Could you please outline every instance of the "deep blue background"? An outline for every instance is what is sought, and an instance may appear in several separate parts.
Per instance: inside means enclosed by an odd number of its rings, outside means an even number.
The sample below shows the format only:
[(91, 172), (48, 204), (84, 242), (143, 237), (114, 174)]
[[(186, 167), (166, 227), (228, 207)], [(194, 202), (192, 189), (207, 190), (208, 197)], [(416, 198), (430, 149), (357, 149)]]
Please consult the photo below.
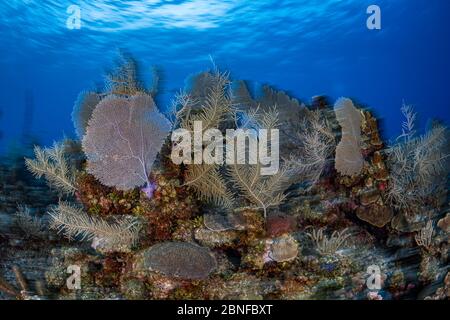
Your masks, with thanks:
[[(70, 115), (74, 101), (81, 90), (94, 88), (96, 83), (101, 83), (104, 70), (110, 67), (119, 47), (131, 53), (140, 63), (144, 81), (151, 78), (150, 67), (155, 64), (163, 73), (162, 109), (173, 94), (182, 86), (188, 74), (211, 68), (210, 55), (222, 70), (229, 70), (233, 78), (250, 80), (256, 84), (267, 83), (281, 89), (306, 102), (314, 95), (327, 94), (333, 101), (340, 96), (348, 96), (373, 109), (383, 121), (385, 137), (392, 138), (400, 133), (402, 101), (413, 104), (419, 114), (421, 129), (425, 126), (427, 118), (437, 118), (448, 124), (450, 120), (449, 102), (450, 52), (450, 2), (445, 0), (343, 0), (291, 1), (269, 0), (248, 1), (204, 0), (178, 1), (41, 1), (35, 0), (11, 1), (0, 1), (0, 129), (4, 135), (0, 142), (0, 150), (6, 151), (12, 144), (19, 144), (23, 132), (39, 137), (42, 143), (47, 144), (62, 137), (74, 135)], [(378, 4), (382, 11), (382, 31), (371, 31), (366, 28), (366, 8), (371, 4)], [(66, 29), (67, 8), (71, 3), (81, 7), (82, 25), (80, 30)], [(33, 113), (25, 116), (26, 95), (32, 100)]]

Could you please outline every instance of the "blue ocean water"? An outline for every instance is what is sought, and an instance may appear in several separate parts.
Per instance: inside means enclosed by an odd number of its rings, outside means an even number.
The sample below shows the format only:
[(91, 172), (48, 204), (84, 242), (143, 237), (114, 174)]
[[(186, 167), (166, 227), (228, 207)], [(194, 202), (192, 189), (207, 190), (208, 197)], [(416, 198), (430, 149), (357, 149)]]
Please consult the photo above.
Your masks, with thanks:
[[(26, 141), (24, 137), (35, 137), (41, 144), (48, 144), (65, 136), (75, 136), (70, 114), (79, 91), (95, 87), (101, 81), (105, 70), (111, 67), (119, 48), (126, 50), (140, 63), (143, 80), (151, 81), (151, 66), (156, 66), (163, 76), (161, 108), (168, 104), (174, 93), (184, 86), (184, 79), (190, 74), (211, 68), (211, 57), (221, 70), (229, 70), (233, 79), (247, 79), (256, 86), (267, 83), (307, 103), (316, 95), (328, 95), (332, 101), (341, 96), (347, 96), (374, 110), (383, 123), (384, 138), (393, 138), (401, 132), (401, 106), (403, 101), (413, 105), (419, 114), (421, 128), (425, 127), (427, 119), (434, 118), (449, 124), (450, 27), (450, 2), (443, 0), (253, 0), (175, 0), (171, 1), (153, 0), (140, 1), (8, 0), (0, 2), (0, 109), (1, 153)], [(367, 7), (374, 4), (381, 8), (381, 30), (370, 30), (366, 27)], [(71, 4), (80, 7), (81, 21), (80, 29), (69, 29), (66, 24), (69, 17), (68, 8)]]

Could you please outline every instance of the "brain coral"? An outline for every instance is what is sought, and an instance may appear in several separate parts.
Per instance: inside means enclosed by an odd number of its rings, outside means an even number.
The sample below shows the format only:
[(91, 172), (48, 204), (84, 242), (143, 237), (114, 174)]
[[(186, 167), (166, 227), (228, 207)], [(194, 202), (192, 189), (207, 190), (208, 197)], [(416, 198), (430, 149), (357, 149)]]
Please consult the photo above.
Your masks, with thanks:
[(334, 109), (338, 122), (342, 129), (342, 134), (340, 142), (336, 148), (335, 167), (338, 172), (344, 175), (356, 175), (360, 173), (363, 167), (364, 161), (361, 151), (361, 128), (362, 116), (358, 109), (356, 108), (351, 100), (347, 98), (339, 98), (335, 104)]
[(162, 273), (167, 276), (177, 277), (187, 279), (206, 279), (212, 271), (216, 268), (216, 260), (210, 253), (208, 248), (185, 242), (162, 242), (151, 247), (144, 252), (144, 268)]
[(105, 185), (115, 187), (121, 190), (128, 190), (149, 183), (148, 177), (154, 161), (163, 144), (166, 137), (171, 128), (169, 121), (158, 111), (151, 96), (141, 93), (130, 97), (121, 97), (113, 95), (109, 95), (100, 102), (95, 109), (90, 120), (82, 143), (88, 162), (87, 170)]

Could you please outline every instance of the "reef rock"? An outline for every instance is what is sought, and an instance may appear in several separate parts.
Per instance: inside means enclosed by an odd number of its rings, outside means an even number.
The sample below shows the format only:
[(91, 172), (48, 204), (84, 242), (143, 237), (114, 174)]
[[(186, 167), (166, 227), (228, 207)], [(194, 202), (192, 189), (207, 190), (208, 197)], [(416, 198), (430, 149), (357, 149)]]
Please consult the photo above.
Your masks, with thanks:
[(269, 253), (268, 254), (269, 258), (277, 262), (285, 262), (293, 260), (297, 257), (298, 253), (298, 244), (296, 240), (292, 236), (288, 235), (285, 235), (274, 239), (271, 244)]
[(215, 270), (217, 265), (216, 260), (209, 249), (191, 243), (183, 242), (164, 242), (155, 245), (143, 251), (140, 255), (135, 263), (134, 268), (138, 271), (151, 271), (161, 273), (166, 276), (185, 279), (198, 280), (205, 279)]
[(206, 228), (212, 231), (224, 231), (234, 229), (234, 225), (232, 220), (231, 220), (229, 215), (225, 214), (209, 213), (211, 214), (204, 214), (203, 218), (204, 224)]
[(203, 245), (210, 247), (219, 247), (232, 245), (234, 241), (238, 239), (238, 235), (237, 231), (232, 230), (220, 231), (213, 231), (209, 229), (205, 228), (200, 228), (195, 230), (194, 235), (195, 239)]
[(438, 225), (439, 229), (440, 228), (444, 231), (448, 233), (449, 231), (450, 233), (450, 213), (447, 213), (445, 217), (439, 220), (437, 225)]
[(357, 208), (356, 213), (358, 218), (369, 223), (374, 226), (381, 228), (385, 226), (389, 222), (390, 222), (393, 216), (393, 210), (389, 207), (377, 204), (372, 205), (367, 207), (363, 206)]
[(407, 233), (419, 231), (425, 224), (424, 221), (419, 220), (417, 221), (412, 221), (408, 219), (406, 214), (404, 213), (401, 213), (397, 214), (392, 218), (391, 223), (392, 228), (398, 231)]
[(279, 280), (269, 279), (263, 280), (251, 274), (241, 272), (233, 274), (227, 281), (216, 279), (208, 283), (206, 291), (208, 292), (208, 296), (212, 299), (219, 300), (233, 299), (248, 300), (259, 300), (264, 298), (264, 296), (276, 291), (280, 286)]
[(365, 206), (368, 206), (378, 201), (380, 197), (380, 193), (377, 189), (371, 188), (372, 189), (361, 191), (360, 200), (361, 204)]
[(276, 237), (294, 231), (296, 227), (296, 222), (295, 218), (291, 216), (281, 215), (276, 215), (272, 216), (269, 216), (266, 223), (267, 235), (271, 237)]

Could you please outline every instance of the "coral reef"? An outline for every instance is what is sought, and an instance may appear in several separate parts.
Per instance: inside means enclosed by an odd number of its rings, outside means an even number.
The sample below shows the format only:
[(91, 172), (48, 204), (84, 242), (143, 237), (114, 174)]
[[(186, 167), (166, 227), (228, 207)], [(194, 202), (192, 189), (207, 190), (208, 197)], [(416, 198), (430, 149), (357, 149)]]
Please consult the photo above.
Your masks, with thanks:
[[(139, 80), (137, 64), (131, 57), (122, 54), (116, 67), (108, 74), (103, 91), (85, 91), (77, 98), (72, 116), (79, 140), (65, 140), (47, 148), (35, 146), (33, 159), (27, 154), (0, 164), (0, 299), (360, 299), (377, 300), (400, 299), (449, 299), (448, 255), (449, 251), (449, 215), (448, 206), (449, 142), (447, 129), (437, 122), (421, 137), (414, 125), (416, 115), (410, 106), (402, 106), (401, 111), (405, 117), (400, 136), (393, 145), (384, 145), (375, 115), (346, 98), (341, 98), (332, 106), (325, 97), (317, 97), (307, 106), (283, 92), (264, 86), (260, 97), (252, 97), (244, 81), (232, 81), (229, 74), (217, 70), (200, 73), (191, 78), (187, 91), (176, 94), (170, 113), (164, 116), (155, 105), (157, 79), (151, 88), (145, 88)], [(223, 139), (203, 141), (195, 152), (203, 153), (227, 142), (223, 134), (229, 129), (278, 129), (280, 141), (268, 149), (280, 147), (279, 171), (264, 176), (262, 163), (173, 163), (171, 156), (181, 142), (176, 139), (166, 139), (171, 130), (183, 129), (192, 134), (196, 121), (202, 121), (202, 133), (213, 128)], [(368, 282), (374, 269), (381, 285), (374, 289)], [(262, 137), (250, 136), (248, 140), (258, 141)]]

